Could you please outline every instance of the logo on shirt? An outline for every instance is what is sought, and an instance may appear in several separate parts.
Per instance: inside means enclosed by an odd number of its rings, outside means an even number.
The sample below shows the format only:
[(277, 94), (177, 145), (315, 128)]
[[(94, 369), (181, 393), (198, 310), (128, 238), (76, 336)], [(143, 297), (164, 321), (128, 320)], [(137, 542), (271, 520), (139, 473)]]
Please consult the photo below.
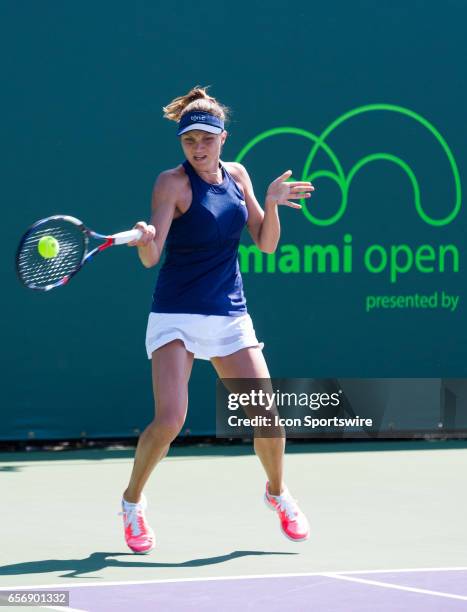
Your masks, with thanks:
[(245, 201), (244, 200), (240, 200), (239, 203), (244, 206), (246, 206)]

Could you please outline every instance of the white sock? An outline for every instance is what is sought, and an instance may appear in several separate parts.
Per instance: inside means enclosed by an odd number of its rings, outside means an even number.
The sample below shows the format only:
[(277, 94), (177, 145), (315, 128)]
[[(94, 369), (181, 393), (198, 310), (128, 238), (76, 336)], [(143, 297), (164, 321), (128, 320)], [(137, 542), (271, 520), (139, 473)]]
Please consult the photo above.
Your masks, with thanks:
[(137, 506), (141, 503), (141, 501), (136, 503), (126, 501), (122, 496), (122, 502), (126, 508), (130, 509)]
[(280, 495), (274, 495), (270, 493), (269, 494), (270, 497), (276, 499), (278, 499), (286, 492), (286, 488), (284, 488), (284, 489)]

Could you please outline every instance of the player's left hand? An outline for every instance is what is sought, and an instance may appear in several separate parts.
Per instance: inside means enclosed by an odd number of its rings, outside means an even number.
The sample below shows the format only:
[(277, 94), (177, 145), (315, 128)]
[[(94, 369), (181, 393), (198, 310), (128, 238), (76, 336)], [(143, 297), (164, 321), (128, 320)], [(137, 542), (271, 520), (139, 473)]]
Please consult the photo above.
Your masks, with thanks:
[(314, 187), (310, 181), (293, 181), (287, 182), (287, 180), (291, 175), (293, 171), (289, 170), (285, 172), (271, 183), (268, 188), (266, 197), (266, 201), (276, 205), (285, 205), (293, 208), (300, 209), (301, 205), (289, 200), (309, 198), (314, 190)]

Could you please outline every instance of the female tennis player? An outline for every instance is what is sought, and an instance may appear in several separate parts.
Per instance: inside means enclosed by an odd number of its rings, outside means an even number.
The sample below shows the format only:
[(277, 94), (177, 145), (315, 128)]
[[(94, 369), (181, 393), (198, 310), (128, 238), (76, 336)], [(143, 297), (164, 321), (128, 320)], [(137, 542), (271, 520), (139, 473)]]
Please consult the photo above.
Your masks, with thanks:
[[(159, 175), (154, 186), (150, 225), (141, 220), (134, 226), (142, 231), (142, 237), (129, 245), (138, 247), (138, 255), (144, 266), (149, 268), (158, 264), (165, 244), (166, 258), (159, 274), (147, 327), (146, 348), (152, 363), (152, 376), (156, 410), (154, 419), (139, 437), (131, 478), (122, 498), (125, 538), (130, 549), (137, 553), (147, 553), (155, 547), (155, 537), (145, 518), (146, 500), (143, 489), (153, 469), (166, 455), (172, 442), (182, 429), (188, 407), (188, 384), (194, 358), (210, 360), (220, 378), (269, 378), (269, 372), (247, 308), (237, 256), (240, 236), (245, 224), (258, 248), (265, 253), (274, 253), (280, 234), (278, 206), (301, 207), (290, 200), (308, 198), (314, 189), (310, 182), (286, 182), (292, 171), (285, 172), (269, 185), (263, 210), (256, 199), (249, 175), (240, 163), (220, 161), (220, 154), (227, 137), (224, 124), (228, 110), (207, 93), (206, 88), (195, 87), (186, 95), (176, 98), (163, 109), (167, 119), (178, 122), (178, 134), (186, 160), (182, 164)], [(267, 475), (265, 503), (279, 515), (282, 532), (292, 541), (303, 541), (309, 537), (309, 524), (283, 482), (285, 437), (254, 438), (254, 447)]]

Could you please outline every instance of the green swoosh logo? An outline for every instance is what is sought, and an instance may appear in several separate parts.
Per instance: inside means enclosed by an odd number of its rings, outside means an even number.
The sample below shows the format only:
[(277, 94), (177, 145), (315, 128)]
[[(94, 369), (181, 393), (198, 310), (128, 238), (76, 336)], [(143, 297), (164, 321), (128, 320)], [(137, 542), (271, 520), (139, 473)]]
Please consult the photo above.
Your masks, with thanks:
[[(241, 162), (252, 148), (266, 139), (274, 136), (287, 134), (300, 136), (310, 140), (313, 144), (305, 162), (300, 180), (313, 181), (319, 178), (327, 178), (334, 181), (340, 189), (341, 195), (341, 202), (336, 213), (325, 219), (315, 217), (308, 209), (304, 200), (302, 202), (302, 210), (306, 217), (314, 224), (320, 226), (329, 226), (340, 220), (347, 208), (350, 185), (357, 172), (366, 165), (375, 161), (383, 160), (391, 162), (399, 166), (407, 175), (412, 186), (414, 205), (419, 217), (427, 224), (438, 227), (447, 225), (455, 219), (461, 209), (461, 181), (455, 158), (446, 141), (440, 133), (428, 120), (411, 110), (400, 106), (388, 104), (372, 104), (353, 109), (342, 115), (334, 121), (318, 136), (304, 129), (291, 127), (281, 127), (270, 129), (259, 134), (245, 145), (234, 161)], [(398, 113), (409, 117), (420, 124), (432, 134), (439, 144), (447, 157), (453, 176), (455, 188), (455, 200), (451, 211), (446, 216), (439, 218), (433, 218), (422, 207), (419, 184), (415, 175), (408, 163), (399, 157), (390, 153), (383, 152), (370, 154), (360, 159), (349, 171), (346, 175), (336, 155), (326, 141), (329, 135), (338, 127), (353, 117), (366, 112), (382, 111)], [(313, 162), (320, 149), (325, 152), (334, 165), (335, 171), (312, 169)]]

